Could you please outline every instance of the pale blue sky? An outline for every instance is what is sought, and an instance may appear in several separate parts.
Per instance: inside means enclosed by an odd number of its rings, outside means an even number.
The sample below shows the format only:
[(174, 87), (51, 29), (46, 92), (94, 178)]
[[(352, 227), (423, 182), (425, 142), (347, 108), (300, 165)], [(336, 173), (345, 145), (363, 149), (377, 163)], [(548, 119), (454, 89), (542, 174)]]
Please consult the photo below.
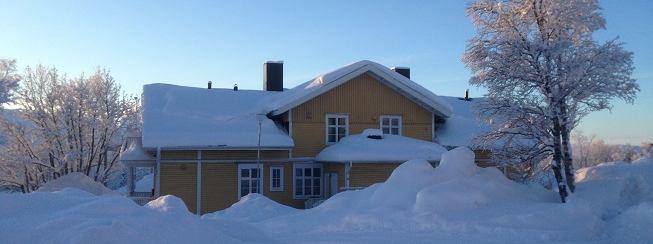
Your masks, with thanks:
[[(93, 71), (96, 66), (108, 67), (128, 93), (139, 94), (143, 84), (161, 82), (192, 86), (203, 86), (211, 79), (217, 87), (231, 87), (235, 82), (243, 89), (261, 89), (262, 63), (267, 60), (285, 60), (285, 87), (292, 87), (319, 74), (358, 60), (367, 59), (389, 66), (410, 66), (413, 80), (441, 95), (461, 95), (468, 86), (469, 73), (460, 60), (466, 44), (474, 30), (464, 13), (465, 0), (436, 1), (235, 1), (231, 2), (205, 1), (0, 1), (0, 57), (17, 59), (20, 67), (38, 64), (55, 65), (58, 69), (71, 75)], [(635, 52), (636, 76), (642, 88), (634, 105), (616, 102), (612, 112), (598, 112), (585, 119), (579, 128), (589, 134), (597, 134), (608, 142), (638, 144), (643, 141), (653, 141), (653, 50), (653, 0), (602, 0), (608, 30), (597, 34), (598, 38), (605, 39), (619, 36), (629, 50)], [(471, 88), (472, 95), (481, 95), (482, 90)]]

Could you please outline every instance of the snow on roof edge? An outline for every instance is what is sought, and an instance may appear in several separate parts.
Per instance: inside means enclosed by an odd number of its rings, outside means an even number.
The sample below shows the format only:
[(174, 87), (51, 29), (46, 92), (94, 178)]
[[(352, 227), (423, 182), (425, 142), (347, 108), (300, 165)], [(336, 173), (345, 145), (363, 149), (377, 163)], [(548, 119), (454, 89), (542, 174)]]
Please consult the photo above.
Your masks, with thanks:
[(277, 115), (282, 113), (326, 92), (351, 79), (366, 72), (371, 72), (392, 83), (397, 89), (405, 91), (416, 99), (421, 101), (427, 106), (444, 117), (448, 117), (453, 113), (453, 108), (444, 100), (439, 98), (436, 94), (402, 75), (391, 70), (386, 66), (367, 60), (362, 60), (323, 74), (313, 79), (303, 83), (287, 91), (285, 97), (287, 101), (276, 105), (272, 112), (273, 114)]

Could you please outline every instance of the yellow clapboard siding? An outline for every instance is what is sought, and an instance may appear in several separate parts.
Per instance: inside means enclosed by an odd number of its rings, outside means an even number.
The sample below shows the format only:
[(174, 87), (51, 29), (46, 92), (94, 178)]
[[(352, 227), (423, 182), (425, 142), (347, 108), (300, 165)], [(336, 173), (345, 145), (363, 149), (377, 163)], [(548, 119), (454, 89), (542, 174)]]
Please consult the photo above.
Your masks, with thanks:
[(366, 187), (376, 183), (385, 182), (391, 174), (395, 168), (401, 164), (398, 163), (353, 163), (352, 166), (350, 175), (350, 187)]
[(212, 212), (224, 209), (230, 206), (238, 200), (238, 187), (237, 183), (238, 179), (237, 164), (233, 163), (211, 163), (211, 164), (202, 164), (202, 201), (201, 203), (202, 213)]
[(166, 163), (161, 165), (160, 186), (161, 195), (173, 195), (181, 198), (192, 213), (195, 213), (196, 205), (196, 189), (197, 183), (196, 179), (197, 171), (196, 164), (192, 163)]
[(357, 134), (368, 128), (379, 128), (379, 115), (402, 115), (402, 135), (428, 141), (432, 139), (431, 125), (432, 113), (379, 81), (369, 74), (363, 74), (311, 100), (292, 109), (293, 137), (295, 144), (293, 151), (293, 157), (313, 157), (325, 147), (325, 116), (329, 113), (338, 113), (349, 114), (349, 134)]

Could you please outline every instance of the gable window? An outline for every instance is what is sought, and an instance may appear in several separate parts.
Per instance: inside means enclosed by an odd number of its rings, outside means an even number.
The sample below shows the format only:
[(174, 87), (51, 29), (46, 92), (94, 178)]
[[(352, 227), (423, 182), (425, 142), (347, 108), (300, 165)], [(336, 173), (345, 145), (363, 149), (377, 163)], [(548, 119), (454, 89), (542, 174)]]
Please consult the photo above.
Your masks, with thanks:
[(261, 193), (262, 184), (261, 169), (258, 164), (238, 164), (238, 178), (239, 198), (251, 193)]
[(283, 175), (284, 171), (283, 170), (283, 166), (273, 166), (271, 167), (270, 168), (270, 191), (284, 191), (284, 184), (283, 179), (284, 179)]
[(349, 124), (348, 119), (348, 115), (336, 114), (326, 114), (326, 144), (328, 145), (336, 143), (342, 138), (348, 135), (349, 132), (348, 129)]
[(294, 173), (293, 177), (294, 181), (294, 195), (295, 199), (305, 199), (313, 197), (320, 197), (322, 190), (322, 166), (317, 164), (296, 164), (292, 167), (294, 168)]
[(380, 128), (384, 134), (400, 135), (402, 134), (401, 129), (402, 131), (402, 120), (401, 116), (382, 115), (381, 117), (380, 115)]

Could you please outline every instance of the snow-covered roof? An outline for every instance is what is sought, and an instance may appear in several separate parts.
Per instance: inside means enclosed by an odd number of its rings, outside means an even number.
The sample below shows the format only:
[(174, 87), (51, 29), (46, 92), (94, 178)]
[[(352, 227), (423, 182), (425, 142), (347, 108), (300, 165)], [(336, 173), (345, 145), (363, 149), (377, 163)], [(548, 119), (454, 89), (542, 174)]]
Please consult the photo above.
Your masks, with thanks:
[(360, 75), (368, 72), (376, 76), (382, 82), (406, 96), (427, 109), (443, 117), (448, 117), (452, 112), (451, 106), (445, 101), (432, 92), (400, 74), (380, 64), (366, 60), (356, 62), (319, 76), (296, 87), (283, 92), (283, 99), (278, 100), (274, 105), (273, 114), (280, 114), (328, 91)]
[(156, 159), (143, 149), (142, 142), (140, 137), (130, 137), (128, 140), (129, 145), (124, 151), (120, 152), (120, 161), (126, 162), (134, 162), (138, 161), (142, 162), (153, 161)]
[(442, 99), (452, 106), (453, 112), (451, 116), (447, 118), (444, 124), (435, 130), (436, 137), (436, 141), (442, 145), (447, 146), (470, 146), (474, 138), (490, 130), (490, 126), (483, 120), (477, 117), (476, 113), (473, 108), (473, 106), (483, 100), (485, 98), (473, 98), (470, 100), (466, 100), (456, 97), (441, 96)]
[(378, 63), (362, 60), (321, 75), (292, 89), (281, 92), (271, 91), (193, 88), (166, 84), (153, 84), (145, 85), (143, 91), (143, 126), (142, 139), (144, 148), (162, 147), (167, 148), (248, 148), (257, 146), (258, 138), (258, 120), (261, 119), (261, 146), (267, 148), (289, 148), (294, 146), (293, 140), (288, 134), (265, 115), (279, 115), (356, 77), (365, 73), (371, 74), (385, 84), (439, 116), (448, 117), (452, 114), (453, 109), (447, 102), (422, 86)]
[(147, 148), (163, 147), (168, 148), (241, 148), (256, 147), (258, 143), (258, 120), (261, 119), (261, 147), (270, 148), (289, 148), (295, 145), (293, 141), (284, 130), (280, 128), (271, 120), (264, 115), (270, 111), (267, 105), (282, 93), (253, 90), (244, 90), (195, 88), (164, 84), (150, 84), (143, 87), (143, 145)]
[(430, 161), (439, 161), (442, 154), (448, 150), (436, 143), (397, 135), (383, 135), (383, 139), (374, 139), (367, 137), (372, 134), (381, 134), (378, 129), (367, 129), (361, 134), (357, 134), (348, 136), (341, 139), (341, 141), (322, 150), (315, 158), (316, 161), (331, 162), (346, 162), (350, 161), (361, 162), (402, 162), (413, 159), (422, 159)]

